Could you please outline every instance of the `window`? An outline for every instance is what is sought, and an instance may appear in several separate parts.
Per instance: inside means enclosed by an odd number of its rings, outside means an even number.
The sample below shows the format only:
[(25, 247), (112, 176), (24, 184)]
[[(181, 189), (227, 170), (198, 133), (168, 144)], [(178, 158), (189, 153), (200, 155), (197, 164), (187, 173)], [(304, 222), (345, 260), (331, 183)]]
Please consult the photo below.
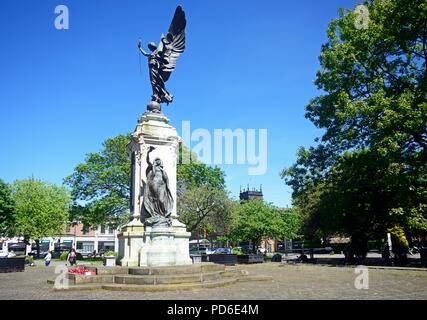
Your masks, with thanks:
[(107, 251), (114, 251), (115, 247), (114, 248), (114, 243), (109, 243), (111, 244), (105, 244), (104, 249)]
[(108, 241), (104, 241), (106, 242), (99, 242), (98, 245), (98, 251), (114, 251), (115, 247), (115, 246), (114, 242)]
[(83, 243), (83, 251), (89, 252), (93, 252), (94, 250), (94, 243), (92, 242), (87, 242)]
[(101, 228), (101, 234), (105, 234), (106, 232), (106, 230), (105, 225), (102, 225)]
[(89, 226), (87, 225), (83, 225), (82, 231), (84, 235), (85, 234), (89, 233)]
[(79, 250), (85, 252), (93, 252), (94, 250), (94, 242), (77, 242), (77, 250)]
[(109, 234), (113, 234), (114, 233), (114, 229), (111, 227), (109, 227)]

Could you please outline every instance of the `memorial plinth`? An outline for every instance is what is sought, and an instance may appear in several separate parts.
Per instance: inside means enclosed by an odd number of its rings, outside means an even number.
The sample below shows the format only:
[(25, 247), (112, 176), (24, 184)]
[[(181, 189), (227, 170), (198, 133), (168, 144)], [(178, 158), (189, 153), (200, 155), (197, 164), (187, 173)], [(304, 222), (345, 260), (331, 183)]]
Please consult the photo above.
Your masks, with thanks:
[(131, 160), (131, 201), (130, 208), (132, 220), (124, 226), (118, 236), (119, 240), (119, 254), (122, 266), (132, 266), (151, 267), (164, 266), (187, 265), (192, 263), (189, 253), (189, 241), (190, 233), (186, 231), (186, 226), (177, 220), (176, 205), (176, 169), (181, 138), (179, 137), (175, 128), (169, 124), (169, 120), (163, 113), (148, 111), (139, 120), (128, 147)]

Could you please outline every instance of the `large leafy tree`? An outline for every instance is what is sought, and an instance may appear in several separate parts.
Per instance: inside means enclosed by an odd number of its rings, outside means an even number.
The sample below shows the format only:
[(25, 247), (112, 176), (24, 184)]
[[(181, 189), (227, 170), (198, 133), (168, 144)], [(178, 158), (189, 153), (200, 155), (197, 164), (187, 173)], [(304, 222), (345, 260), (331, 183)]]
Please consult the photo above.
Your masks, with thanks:
[(243, 202), (239, 205), (234, 207), (236, 211), (234, 215), (235, 219), (228, 237), (231, 239), (238, 242), (244, 242), (251, 241), (253, 246), (253, 250), (256, 251), (256, 246), (260, 244), (261, 240), (265, 238), (279, 239), (288, 238), (294, 238), (297, 236), (299, 227), (299, 218), (293, 210), (279, 209), (275, 207), (270, 203), (266, 203), (260, 200), (252, 200)]
[(330, 23), (328, 30), (328, 42), (323, 45), (320, 56), (321, 70), (317, 73), (316, 86), (326, 93), (313, 99), (307, 107), (307, 117), (318, 127), (327, 130), (321, 139), (324, 150), (319, 150), (328, 155), (332, 152), (364, 147), (374, 148), (383, 153), (393, 153), (412, 163), (426, 156), (427, 148), (427, 134), (426, 130), (427, 116), (427, 68), (426, 64), (427, 54), (427, 37), (426, 33), (427, 5), (424, 0), (375, 0), (366, 4), (369, 11), (369, 22), (366, 29), (356, 27), (357, 14), (353, 11), (341, 11), (340, 17)]
[(14, 203), (11, 194), (11, 190), (8, 184), (4, 182), (4, 181), (0, 179), (0, 236), (10, 236), (13, 232), (13, 228), (15, 219), (14, 210)]
[(81, 221), (86, 224), (91, 225), (99, 225), (104, 224), (115, 227), (124, 222), (128, 217), (130, 196), (130, 160), (128, 155), (127, 146), (130, 140), (130, 135), (119, 135), (115, 137), (104, 141), (102, 150), (99, 152), (87, 154), (85, 162), (77, 165), (74, 170), (73, 174), (69, 176), (65, 179), (65, 183), (71, 188), (71, 192), (74, 203), (74, 207), (72, 211), (71, 219)]
[(31, 239), (36, 240), (37, 246), (37, 250), (39, 250), (39, 240), (44, 237), (57, 235), (63, 233), (68, 219), (69, 208), (71, 204), (71, 199), (69, 194), (65, 187), (60, 187), (32, 178), (25, 180), (17, 180), (12, 185), (12, 198), (15, 204), (15, 212), (14, 233), (23, 237), (27, 240)]
[[(425, 187), (427, 178), (427, 65), (427, 3), (422, 0), (375, 0), (365, 3), (369, 13), (363, 17), (355, 10), (340, 10), (340, 17), (331, 22), (327, 32), (328, 40), (322, 47), (320, 58), (321, 68), (317, 74), (316, 84), (323, 94), (311, 100), (306, 109), (306, 117), (325, 132), (318, 140), (318, 145), (308, 149), (300, 148), (296, 164), (283, 171), (282, 175), (293, 188), (293, 197), (296, 205), (300, 206), (311, 233), (316, 233), (316, 228), (325, 233), (353, 230), (353, 241), (367, 242), (367, 237), (381, 229), (384, 233), (390, 224), (401, 226), (413, 232), (427, 230), (427, 196)], [(366, 19), (365, 27), (360, 28), (359, 19)]]

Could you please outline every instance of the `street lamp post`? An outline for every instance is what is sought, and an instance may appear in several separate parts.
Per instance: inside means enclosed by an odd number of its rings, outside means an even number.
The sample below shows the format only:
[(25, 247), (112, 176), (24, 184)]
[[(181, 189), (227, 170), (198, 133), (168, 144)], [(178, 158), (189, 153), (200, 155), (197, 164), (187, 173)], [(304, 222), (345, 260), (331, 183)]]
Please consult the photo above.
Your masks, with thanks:
[(73, 248), (76, 250), (77, 249), (76, 242), (76, 227), (78, 224), (78, 222), (77, 221), (73, 221), (71, 224), (74, 230), (73, 229), (74, 235), (74, 239), (72, 247)]
[(196, 211), (197, 215), (196, 220), (197, 218), (197, 245), (198, 255), (200, 252), (200, 245), (199, 241), (200, 229), (199, 212), (199, 208), (197, 208)]
[(284, 242), (284, 247), (285, 257), (289, 256), (288, 255), (287, 248), (287, 240), (285, 236), (284, 240), (283, 244)]

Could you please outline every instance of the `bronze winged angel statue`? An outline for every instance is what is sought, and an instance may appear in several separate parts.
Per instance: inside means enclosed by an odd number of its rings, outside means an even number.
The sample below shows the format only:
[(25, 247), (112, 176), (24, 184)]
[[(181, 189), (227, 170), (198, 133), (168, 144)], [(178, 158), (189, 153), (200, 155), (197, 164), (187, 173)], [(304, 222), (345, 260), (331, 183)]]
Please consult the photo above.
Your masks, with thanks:
[(173, 100), (173, 96), (169, 93), (165, 87), (165, 82), (167, 82), (176, 65), (177, 60), (181, 53), (183, 53), (185, 48), (185, 33), (186, 21), (185, 14), (180, 5), (176, 9), (176, 10), (167, 34), (162, 36), (158, 46), (153, 42), (149, 42), (148, 46), (150, 53), (145, 52), (142, 47), (141, 41), (138, 42), (138, 47), (141, 53), (148, 58), (149, 72), (153, 92), (152, 96), (152, 100), (148, 106), (148, 110), (154, 112), (160, 112), (161, 110), (160, 104), (163, 103), (170, 104)]

